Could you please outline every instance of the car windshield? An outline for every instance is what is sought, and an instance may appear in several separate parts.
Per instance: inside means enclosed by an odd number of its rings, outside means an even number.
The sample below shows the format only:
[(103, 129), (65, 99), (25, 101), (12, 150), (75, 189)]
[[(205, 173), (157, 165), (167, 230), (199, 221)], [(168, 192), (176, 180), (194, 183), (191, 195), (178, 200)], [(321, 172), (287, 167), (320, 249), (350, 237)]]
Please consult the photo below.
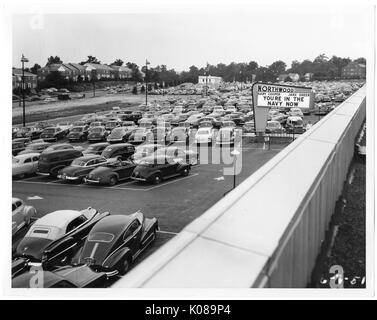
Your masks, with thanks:
[(175, 128), (171, 131), (174, 133), (185, 133), (185, 128), (183, 127), (178, 127), (176, 128)]
[(205, 130), (201, 131), (198, 131), (197, 134), (200, 135), (206, 135), (210, 134), (210, 131), (208, 130), (203, 131)]
[(79, 122), (75, 122), (74, 125), (77, 126), (82, 126), (86, 124), (82, 121), (77, 121)]
[(93, 122), (89, 125), (92, 127), (100, 126), (102, 124), (99, 122)]
[(109, 243), (114, 239), (114, 235), (109, 233), (101, 232), (94, 232), (96, 233), (89, 234), (88, 239), (89, 242), (98, 242)]
[(112, 133), (115, 134), (119, 134), (123, 132), (125, 130), (122, 128), (117, 128), (113, 129)]
[(27, 146), (26, 149), (29, 150), (39, 150), (40, 147), (41, 149), (42, 145), (36, 144), (31, 144)]
[(145, 130), (143, 129), (138, 129), (135, 131), (135, 135), (141, 135), (145, 133)]
[(55, 131), (55, 129), (53, 128), (49, 128), (51, 129), (46, 129), (45, 128), (44, 133), (54, 133)]
[(59, 125), (57, 126), (65, 126), (69, 125), (68, 122), (62, 122), (57, 124)]
[(94, 133), (99, 133), (103, 131), (102, 127), (95, 127), (91, 129), (91, 132)]
[(72, 132), (79, 132), (83, 131), (83, 128), (81, 127), (74, 127), (76, 128), (72, 128), (71, 131)]
[(272, 122), (274, 123), (268, 123), (267, 126), (272, 128), (276, 128), (279, 127), (279, 123), (278, 123)]

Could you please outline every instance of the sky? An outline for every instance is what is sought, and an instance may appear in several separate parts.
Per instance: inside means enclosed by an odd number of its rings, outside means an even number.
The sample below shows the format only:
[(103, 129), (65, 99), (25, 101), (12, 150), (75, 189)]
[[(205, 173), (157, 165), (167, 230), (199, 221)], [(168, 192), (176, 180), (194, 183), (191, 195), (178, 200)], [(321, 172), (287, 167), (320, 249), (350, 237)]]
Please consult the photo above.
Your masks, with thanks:
[(187, 70), (191, 65), (204, 66), (208, 60), (209, 64), (256, 61), (259, 65), (266, 66), (277, 60), (283, 60), (289, 66), (293, 60), (313, 59), (323, 52), (329, 57), (333, 55), (352, 58), (366, 57), (368, 39), (367, 8), (351, 6), (340, 7), (304, 6), (251, 6), (247, 11), (235, 10), (227, 12), (214, 10), (195, 13), (147, 13), (115, 14), (42, 14), (12, 14), (12, 52), (13, 66), (19, 67), (22, 53), (31, 61), (26, 65), (30, 67), (37, 63), (44, 66), (50, 55), (57, 55), (65, 62), (82, 62), (89, 55), (95, 56), (103, 63), (109, 64), (118, 58), (143, 65), (146, 59), (154, 66), (163, 64), (178, 71)]

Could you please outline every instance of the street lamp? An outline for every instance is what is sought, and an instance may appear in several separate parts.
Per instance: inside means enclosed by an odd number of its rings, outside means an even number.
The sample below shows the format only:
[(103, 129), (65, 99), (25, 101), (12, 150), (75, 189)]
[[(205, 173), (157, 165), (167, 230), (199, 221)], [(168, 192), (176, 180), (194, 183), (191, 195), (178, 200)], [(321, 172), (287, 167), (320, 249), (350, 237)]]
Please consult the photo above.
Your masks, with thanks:
[(23, 108), (23, 127), (25, 127), (25, 86), (24, 69), (24, 64), (25, 62), (29, 62), (29, 61), (22, 53), (21, 63), (22, 61), (22, 90)]
[(231, 153), (231, 154), (233, 157), (233, 166), (234, 170), (233, 175), (233, 190), (236, 186), (236, 168), (237, 156), (241, 154), (240, 153), (238, 150), (233, 150)]

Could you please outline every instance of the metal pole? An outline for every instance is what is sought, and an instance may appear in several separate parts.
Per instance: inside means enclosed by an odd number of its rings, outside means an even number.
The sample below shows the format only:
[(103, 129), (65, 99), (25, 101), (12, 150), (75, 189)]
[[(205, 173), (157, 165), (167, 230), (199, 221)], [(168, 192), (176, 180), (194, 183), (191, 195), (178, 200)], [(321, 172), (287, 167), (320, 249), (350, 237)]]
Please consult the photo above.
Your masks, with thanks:
[(235, 154), (234, 159), (234, 166), (233, 164), (234, 168), (233, 181), (233, 189), (235, 189), (236, 185), (236, 160), (237, 156)]
[(147, 62), (146, 64), (146, 68), (145, 81), (146, 85), (145, 92), (145, 100), (146, 98), (145, 102), (147, 107), (148, 99), (148, 73)]
[(208, 74), (206, 71), (206, 96), (208, 96), (208, 86), (207, 81), (208, 83)]
[(23, 107), (23, 127), (25, 127), (25, 121), (26, 123), (25, 116), (25, 89), (24, 72), (24, 59), (22, 59), (22, 91)]

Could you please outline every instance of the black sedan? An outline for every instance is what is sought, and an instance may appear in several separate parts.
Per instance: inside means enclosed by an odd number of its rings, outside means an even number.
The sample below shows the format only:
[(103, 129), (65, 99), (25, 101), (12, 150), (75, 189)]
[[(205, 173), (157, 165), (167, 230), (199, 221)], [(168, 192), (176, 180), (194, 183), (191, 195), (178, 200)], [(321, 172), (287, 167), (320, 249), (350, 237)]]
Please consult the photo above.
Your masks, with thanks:
[(136, 165), (132, 160), (123, 161), (119, 159), (115, 162), (107, 165), (108, 166), (101, 166), (90, 171), (84, 180), (85, 182), (90, 183), (106, 185), (111, 185), (111, 186), (115, 185), (118, 181), (125, 180), (130, 178), (133, 171)]
[(107, 136), (109, 135), (109, 131), (105, 130), (106, 129), (102, 126), (98, 126), (94, 127), (91, 127), (88, 132), (87, 139), (91, 144), (91, 142), (100, 141), (106, 141)]
[(156, 238), (158, 227), (158, 222), (156, 218), (146, 218), (142, 212), (139, 211), (130, 215), (110, 215), (97, 223), (91, 230), (82, 248), (72, 261), (73, 266), (65, 268), (65, 277), (72, 279), (79, 279), (87, 284), (89, 282), (85, 280), (86, 273), (89, 277), (93, 277), (92, 272), (96, 272), (101, 273), (105, 272), (108, 278), (119, 274), (123, 275), (128, 271), (131, 265), (137, 258)]
[(88, 127), (86, 126), (74, 126), (70, 131), (70, 132), (67, 136), (70, 142), (77, 141), (84, 141), (87, 139), (88, 133)]
[(117, 159), (106, 159), (105, 157), (98, 155), (87, 154), (72, 161), (71, 165), (59, 170), (57, 178), (69, 181), (76, 181), (81, 182), (85, 178), (87, 174), (95, 168), (101, 166), (106, 165), (111, 162)]
[(52, 141), (57, 141), (65, 137), (66, 133), (58, 127), (51, 127), (44, 129), (40, 136), (40, 138), (47, 142)]
[(182, 161), (177, 161), (177, 159), (171, 156), (163, 155), (152, 155), (141, 160), (134, 170), (132, 174), (131, 179), (146, 182), (151, 182), (155, 184), (159, 184), (163, 179), (168, 179), (168, 178), (181, 175), (182, 176), (186, 176), (190, 173), (191, 166)]

